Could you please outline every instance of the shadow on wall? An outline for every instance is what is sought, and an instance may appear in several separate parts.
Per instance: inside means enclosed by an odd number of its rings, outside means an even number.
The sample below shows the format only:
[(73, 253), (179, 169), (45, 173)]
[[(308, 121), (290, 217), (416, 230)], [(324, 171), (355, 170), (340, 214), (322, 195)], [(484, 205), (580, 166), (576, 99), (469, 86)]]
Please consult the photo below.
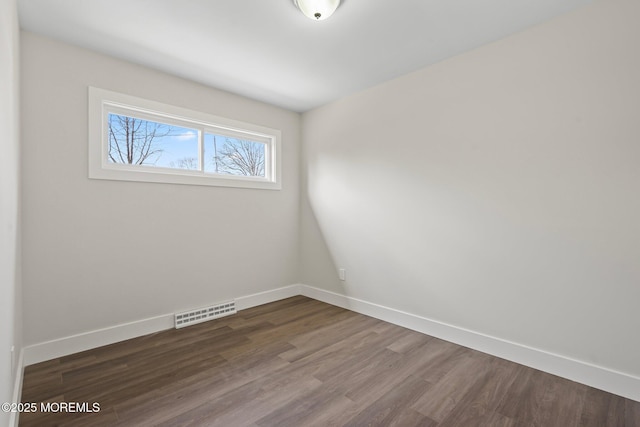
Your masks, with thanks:
[(339, 268), (347, 268), (340, 264), (329, 248), (326, 239), (320, 226), (314, 211), (307, 197), (303, 198), (301, 210), (301, 263), (302, 267), (301, 272), (301, 281), (303, 284), (320, 288), (330, 291), (346, 295), (348, 294), (348, 281), (340, 281), (338, 273)]

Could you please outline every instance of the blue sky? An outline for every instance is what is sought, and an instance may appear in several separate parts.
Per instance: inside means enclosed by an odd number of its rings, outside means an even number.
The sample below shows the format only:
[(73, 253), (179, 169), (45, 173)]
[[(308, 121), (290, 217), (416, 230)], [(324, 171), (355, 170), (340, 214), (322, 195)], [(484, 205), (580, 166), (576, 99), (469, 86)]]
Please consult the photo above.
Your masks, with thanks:
[[(153, 143), (153, 150), (160, 151), (145, 161), (144, 165), (149, 166), (172, 168), (198, 169), (200, 131), (198, 129), (158, 123), (158, 122), (137, 119), (142, 129), (148, 126), (152, 128), (158, 125), (162, 126), (161, 132), (168, 135), (154, 138)], [(227, 142), (235, 142), (239, 140), (227, 136), (205, 133), (204, 142), (205, 172), (214, 172), (225, 173), (221, 171), (216, 171), (214, 156)], [(128, 117), (123, 115), (109, 114), (110, 124), (117, 134), (122, 128), (118, 123), (117, 118)], [(264, 150), (266, 145), (257, 141), (252, 143), (259, 145)]]

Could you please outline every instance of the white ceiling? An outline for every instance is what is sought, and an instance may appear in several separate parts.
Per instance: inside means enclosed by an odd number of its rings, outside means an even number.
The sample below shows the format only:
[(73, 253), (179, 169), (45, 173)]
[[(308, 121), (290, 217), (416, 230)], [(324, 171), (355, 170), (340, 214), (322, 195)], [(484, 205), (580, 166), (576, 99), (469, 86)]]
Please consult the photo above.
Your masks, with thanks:
[(345, 0), (329, 20), (314, 22), (298, 11), (291, 0), (19, 0), (19, 15), (22, 28), (37, 33), (170, 73), (199, 82), (296, 111), (305, 111), (352, 93), (418, 69), (524, 29), (591, 1), (587, 0)]

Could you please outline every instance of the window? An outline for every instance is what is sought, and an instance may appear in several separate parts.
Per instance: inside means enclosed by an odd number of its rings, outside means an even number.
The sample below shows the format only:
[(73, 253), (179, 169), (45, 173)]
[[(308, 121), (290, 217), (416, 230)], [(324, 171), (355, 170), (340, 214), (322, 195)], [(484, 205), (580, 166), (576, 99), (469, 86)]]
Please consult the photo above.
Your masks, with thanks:
[(280, 131), (227, 119), (100, 89), (89, 87), (89, 178), (102, 179), (272, 189), (280, 189)]

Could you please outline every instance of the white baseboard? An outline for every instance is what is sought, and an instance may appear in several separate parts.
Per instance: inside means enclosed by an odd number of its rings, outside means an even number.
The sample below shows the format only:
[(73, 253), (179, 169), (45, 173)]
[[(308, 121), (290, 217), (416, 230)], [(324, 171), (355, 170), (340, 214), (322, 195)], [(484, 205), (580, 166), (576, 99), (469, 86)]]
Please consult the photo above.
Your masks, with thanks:
[(476, 332), (361, 300), (306, 285), (300, 285), (300, 291), (302, 295), (391, 323), (467, 347), (574, 381), (640, 402), (640, 378), (631, 375), (588, 363)]
[(154, 317), (78, 334), (31, 345), (24, 348), (25, 358), (24, 362), (26, 366), (110, 344), (161, 331), (174, 327), (174, 314), (167, 314)]
[[(21, 402), (22, 387), (23, 383), (24, 363), (24, 350), (20, 350), (18, 359), (16, 367), (13, 394), (12, 398), (12, 402), (17, 404)], [(19, 423), (19, 412), (12, 412), (9, 419), (9, 427), (18, 427)]]
[(238, 298), (235, 298), (236, 304), (236, 308), (238, 311), (257, 306), (296, 296), (301, 294), (300, 289), (300, 285), (292, 285), (284, 287)]
[[(237, 310), (241, 310), (298, 295), (302, 295), (429, 335), (565, 378), (640, 402), (640, 378), (624, 373), (487, 335), (347, 296), (305, 285), (292, 285), (251, 295), (235, 298)], [(20, 354), (20, 377), (16, 379), (16, 387), (22, 387), (22, 367), (63, 356), (168, 329), (174, 328), (174, 314), (164, 315), (53, 340), (25, 347)]]
[[(28, 346), (24, 348), (24, 366), (26, 366), (110, 344), (169, 329), (174, 328), (174, 313), (163, 315), (78, 334)], [(300, 285), (292, 285), (251, 295), (235, 298), (237, 310), (241, 310), (294, 296), (300, 295)]]

